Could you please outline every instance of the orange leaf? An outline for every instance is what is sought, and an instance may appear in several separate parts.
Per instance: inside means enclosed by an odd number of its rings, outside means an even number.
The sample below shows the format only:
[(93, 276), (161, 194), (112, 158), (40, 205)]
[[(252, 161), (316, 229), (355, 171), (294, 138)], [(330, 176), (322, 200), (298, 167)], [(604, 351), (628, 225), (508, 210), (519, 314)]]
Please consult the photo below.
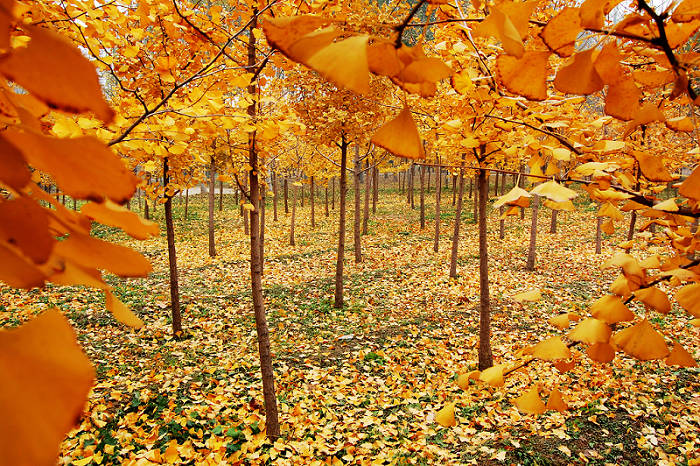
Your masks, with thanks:
[(556, 388), (550, 392), (549, 398), (547, 402), (546, 409), (549, 410), (555, 410), (561, 412), (563, 412), (569, 409), (568, 405), (564, 402), (561, 392)]
[(367, 47), (367, 53), (369, 70), (375, 74), (383, 76), (395, 76), (400, 72), (404, 65), (398, 57), (396, 49), (392, 43), (387, 41), (380, 41), (376, 40)]
[(693, 316), (700, 318), (700, 284), (696, 283), (697, 284), (690, 284), (683, 287), (677, 292), (675, 297), (679, 305), (681, 306)]
[(13, 248), (0, 242), (0, 281), (4, 282), (10, 286), (16, 288), (30, 288), (42, 286), (46, 278), (44, 274), (32, 263), (23, 257)]
[(377, 130), (371, 138), (371, 142), (379, 146), (384, 148), (395, 155), (415, 159), (421, 159), (425, 157), (423, 145), (415, 123), (411, 115), (410, 110), (406, 107), (398, 114), (396, 118), (387, 123)]
[(629, 355), (641, 360), (650, 360), (663, 358), (670, 354), (662, 335), (657, 332), (646, 319), (639, 323), (616, 333), (613, 337), (613, 341), (617, 346), (621, 348)]
[(593, 65), (592, 56), (594, 49), (592, 48), (582, 52), (576, 53), (573, 58), (573, 62), (559, 70), (554, 80), (554, 87), (563, 93), (585, 95), (595, 93), (603, 88), (603, 82)]
[(454, 413), (455, 406), (455, 402), (447, 402), (443, 408), (436, 413), (435, 420), (437, 423), (444, 427), (451, 427), (456, 425), (456, 421)]
[(134, 192), (139, 179), (128, 170), (119, 157), (97, 139), (90, 137), (84, 137), (72, 139), (59, 139), (28, 132), (22, 132), (9, 128), (4, 134), (10, 142), (21, 149), (24, 156), (29, 164), (52, 175), (58, 184), (66, 194), (79, 199), (88, 199), (98, 201), (108, 198), (119, 204), (126, 202)]
[(567, 359), (570, 357), (571, 353), (568, 347), (563, 342), (559, 336), (554, 336), (535, 345), (532, 351), (532, 355), (536, 358), (549, 361), (553, 361), (563, 359)]
[(678, 343), (674, 343), (673, 347), (671, 351), (665, 361), (666, 365), (671, 365), (685, 367), (696, 367), (699, 365), (697, 363), (690, 353), (686, 350)]
[(36, 264), (43, 264), (48, 258), (55, 242), (54, 238), (48, 233), (49, 221), (46, 210), (39, 206), (39, 204), (25, 197), (19, 197), (0, 203), (0, 241), (4, 241), (15, 246)]
[(77, 49), (61, 37), (44, 28), (24, 26), (31, 39), (27, 47), (14, 49), (9, 55), (0, 59), (0, 72), (49, 105), (50, 107), (73, 113), (92, 111), (103, 121), (108, 122), (113, 118), (114, 113), (103, 97), (96, 71), (92, 63)]
[(620, 63), (622, 57), (615, 42), (608, 42), (602, 49), (595, 60), (594, 65), (596, 71), (604, 83), (610, 85), (615, 84), (624, 78), (625, 78), (625, 72)]
[(581, 26), (579, 12), (579, 8), (565, 7), (558, 15), (551, 19), (542, 31), (541, 36), (546, 45), (554, 52), (563, 57), (567, 57), (573, 54), (575, 50), (575, 42), (578, 35), (581, 31)]
[(679, 188), (679, 193), (687, 198), (693, 199), (699, 201), (700, 201), (700, 165), (693, 170), (690, 176), (683, 181)]
[(159, 234), (159, 228), (157, 223), (143, 219), (135, 213), (122, 206), (116, 204), (109, 200), (105, 200), (103, 203), (99, 204), (91, 202), (82, 206), (81, 212), (96, 221), (102, 224), (121, 228), (128, 234), (137, 239), (145, 239)]
[(369, 72), (367, 52), (368, 35), (362, 35), (351, 37), (331, 44), (323, 48), (309, 58), (306, 64), (337, 85), (351, 90), (361, 94), (369, 94)]
[(27, 184), (31, 178), (31, 174), (21, 153), (17, 148), (0, 135), (0, 182), (18, 191)]
[(521, 95), (531, 100), (545, 100), (547, 97), (547, 86), (546, 82), (549, 52), (535, 51), (526, 51), (520, 59), (509, 55), (503, 54), (497, 57), (497, 65), (498, 77), (507, 90), (515, 94)]
[(594, 318), (588, 318), (579, 323), (574, 329), (569, 332), (569, 338), (574, 341), (578, 341), (586, 343), (590, 345), (601, 342), (608, 342), (612, 332), (609, 326), (602, 321)]
[(642, 96), (641, 90), (638, 87), (631, 79), (623, 79), (610, 85), (605, 98), (605, 106), (604, 110), (606, 114), (624, 121), (628, 121), (633, 119), (640, 108), (639, 102)]
[(615, 354), (615, 350), (609, 343), (605, 342), (599, 342), (592, 345), (587, 348), (586, 353), (592, 360), (603, 363), (607, 363), (611, 362), (614, 358)]
[(634, 295), (647, 306), (661, 313), (666, 314), (671, 310), (671, 304), (666, 294), (657, 288), (653, 287), (646, 288), (642, 288), (634, 291)]
[(138, 317), (123, 303), (110, 291), (105, 291), (106, 305), (107, 308), (112, 314), (117, 321), (134, 328), (141, 328), (144, 324), (142, 320)]
[(522, 395), (514, 400), (514, 403), (521, 412), (531, 414), (541, 414), (545, 412), (546, 408), (544, 403), (540, 397), (537, 386), (534, 385)]
[(67, 321), (58, 310), (52, 309), (17, 329), (0, 331), (0, 410), (2, 417), (0, 424), (0, 450), (2, 454), (1, 463), (9, 465), (32, 464), (52, 464), (56, 463), (60, 443), (68, 431), (80, 416), (94, 378), (94, 371), (89, 361), (76, 342), (74, 332)]
[(63, 257), (85, 267), (107, 270), (119, 276), (140, 277), (147, 276), (152, 269), (150, 263), (139, 253), (131, 249), (94, 238), (87, 235), (73, 232), (66, 240), (57, 242), (54, 248), (54, 253), (59, 257)]
[(596, 318), (610, 324), (633, 320), (635, 316), (621, 300), (617, 295), (607, 295), (597, 300), (591, 307), (591, 314)]
[(646, 152), (638, 151), (632, 151), (632, 154), (639, 164), (642, 173), (649, 181), (662, 182), (669, 182), (673, 180), (673, 178), (664, 166), (662, 157), (652, 155)]

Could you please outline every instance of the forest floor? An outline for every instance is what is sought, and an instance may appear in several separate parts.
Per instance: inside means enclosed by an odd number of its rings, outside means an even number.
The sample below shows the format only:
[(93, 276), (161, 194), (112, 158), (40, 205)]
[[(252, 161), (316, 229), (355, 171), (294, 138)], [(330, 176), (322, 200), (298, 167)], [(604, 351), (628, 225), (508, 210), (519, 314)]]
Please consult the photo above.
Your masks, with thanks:
[[(100, 227), (93, 234), (132, 246), (150, 258), (155, 270), (147, 279), (109, 279), (119, 297), (147, 323), (139, 332), (122, 326), (107, 313), (101, 293), (76, 287), (53, 287), (27, 292), (0, 288), (0, 326), (16, 325), (44, 309), (57, 306), (72, 321), (81, 343), (97, 370), (97, 380), (80, 424), (63, 443), (60, 462), (68, 464), (146, 464), (174, 462), (193, 464), (570, 464), (697, 464), (700, 447), (700, 402), (698, 370), (669, 367), (659, 361), (640, 363), (619, 353), (612, 365), (593, 364), (579, 349), (573, 350), (579, 365), (562, 374), (549, 363), (538, 362), (508, 377), (504, 387), (492, 388), (473, 381), (465, 391), (456, 386), (456, 376), (476, 368), (478, 333), (478, 245), (471, 200), (465, 202), (457, 279), (448, 278), (450, 239), (454, 214), (450, 193), (444, 194), (439, 253), (433, 252), (434, 193), (427, 198), (427, 228), (419, 230), (417, 193), (415, 211), (394, 191), (381, 191), (377, 212), (369, 218), (369, 234), (363, 237), (363, 263), (353, 263), (351, 204), (349, 210), (346, 262), (346, 305), (341, 311), (332, 307), (337, 235), (337, 210), (326, 219), (321, 200), (316, 203), (317, 228), (311, 230), (309, 204), (297, 209), (297, 247), (289, 246), (289, 220), (281, 203), (276, 223), (268, 200), (264, 284), (283, 437), (272, 444), (265, 438), (260, 374), (249, 287), (248, 245), (233, 198), (226, 198), (224, 211), (216, 213), (217, 258), (208, 258), (205, 201), (192, 199), (189, 221), (183, 221), (183, 205), (175, 203), (177, 249), (186, 340), (173, 340), (170, 329), (167, 254), (164, 227), (159, 238), (137, 242), (110, 228)], [(549, 209), (540, 210), (536, 271), (525, 271), (530, 219), (507, 218), (505, 239), (499, 241), (497, 213), (490, 214), (489, 262), (493, 316), (492, 342), (495, 362), (515, 361), (519, 350), (559, 332), (546, 321), (561, 311), (585, 313), (590, 301), (605, 293), (616, 272), (599, 267), (625, 238), (626, 224), (603, 242), (603, 254), (594, 255), (595, 207), (583, 203), (575, 213), (559, 213), (558, 234), (549, 233)], [(552, 411), (540, 416), (520, 414), (512, 400), (535, 382), (544, 394), (558, 386), (571, 409), (566, 414)], [(668, 316), (649, 313), (649, 320), (697, 356), (700, 352), (697, 330), (687, 323), (691, 319), (676, 306)], [(435, 414), (447, 401), (456, 401), (457, 426), (444, 428), (434, 421)], [(509, 296), (533, 288), (541, 289), (543, 300), (519, 305)], [(155, 219), (164, 222), (160, 208)]]

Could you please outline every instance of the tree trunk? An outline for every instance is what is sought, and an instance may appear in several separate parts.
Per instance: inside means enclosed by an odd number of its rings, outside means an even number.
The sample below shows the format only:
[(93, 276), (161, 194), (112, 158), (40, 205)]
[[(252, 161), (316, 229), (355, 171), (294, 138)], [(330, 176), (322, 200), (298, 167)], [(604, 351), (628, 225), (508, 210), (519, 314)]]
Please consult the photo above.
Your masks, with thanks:
[[(478, 174), (475, 174), (473, 179), (470, 176), (470, 185), (474, 180), (475, 186), (473, 204), (473, 214), (472, 223), (478, 223), (478, 215), (479, 201), (481, 193), (479, 191), (479, 185)], [(487, 186), (487, 196), (488, 194), (488, 179), (486, 180)]]
[(441, 169), (437, 168), (436, 184), (435, 203), (435, 226), (434, 243), (433, 248), (434, 252), (438, 252), (439, 248), (440, 224), (440, 217), (441, 185)]
[(470, 178), (469, 183), (469, 195), (468, 193), (469, 199), (472, 199), (473, 195), (473, 180), (474, 179)]
[(311, 218), (311, 225), (312, 229), (316, 227), (315, 218), (315, 193), (314, 176), (310, 176), (310, 196)]
[(494, 178), (494, 196), (498, 196), (499, 175), (499, 174), (500, 173), (496, 172)]
[(362, 217), (361, 206), (360, 179), (361, 173), (361, 164), (359, 156), (359, 145), (355, 144), (354, 168), (353, 172), (354, 182), (354, 210), (353, 219), (354, 223), (353, 228), (353, 238), (355, 263), (359, 263), (362, 262), (361, 244), (361, 215)]
[(601, 217), (597, 217), (596, 220), (596, 227), (595, 250), (595, 254), (601, 254), (602, 250), (602, 228), (603, 218)]
[(555, 234), (557, 233), (557, 222), (558, 210), (553, 209), (551, 213), (550, 229), (548, 233)]
[(373, 170), (370, 168), (369, 161), (368, 159), (366, 163), (365, 180), (364, 205), (363, 213), (362, 228), (362, 235), (366, 235), (368, 231), (369, 208), (370, 194), (372, 187)]
[(223, 185), (223, 181), (220, 180), (219, 183), (219, 211), (221, 212), (223, 209), (223, 197), (224, 193), (223, 192), (224, 188)]
[(420, 185), (420, 228), (421, 230), (425, 229), (425, 168), (427, 168), (423, 165), (419, 167)]
[(329, 217), (329, 191), (328, 186), (326, 183), (325, 192), (325, 217)]
[(431, 175), (431, 169), (432, 168), (423, 166), (421, 167), (425, 168), (426, 172), (425, 177), (426, 175), (426, 193), (428, 194), (430, 193)]
[[(77, 210), (76, 199), (74, 198), (72, 198), (72, 207), (74, 211)], [(139, 209), (140, 211), (140, 207), (139, 205)]]
[(215, 171), (214, 160), (213, 157), (209, 169), (209, 180), (208, 203), (208, 238), (209, 254), (212, 258), (216, 256), (215, 246), (214, 223), (215, 195)]
[(479, 203), (479, 217), (478, 221), (479, 225), (479, 246), (480, 258), (479, 265), (480, 287), (480, 310), (479, 343), (478, 357), (479, 361), (479, 370), (485, 370), (493, 365), (493, 360), (490, 339), (490, 306), (488, 264), (487, 232), (486, 207), (488, 195), (488, 176), (486, 170), (480, 169), (478, 173)]
[(145, 195), (144, 200), (144, 213), (145, 219), (150, 220), (148, 200), (148, 199)]
[(297, 187), (292, 184), (292, 210), (290, 224), (290, 245), (295, 247), (295, 227), (296, 207), (296, 203), (297, 205), (296, 199)]
[(463, 202), (464, 182), (464, 170), (460, 168), (459, 181), (459, 191), (456, 197), (456, 205), (454, 225), (450, 263), (450, 272), (449, 274), (451, 278), (457, 278), (457, 262), (458, 254), (459, 236), (461, 220), (461, 215)]
[(452, 174), (452, 206), (454, 207), (456, 202), (457, 188), (457, 175)]
[[(171, 305), (172, 325), (173, 335), (178, 339), (182, 333), (182, 328), (178, 281), (178, 273), (174, 234), (174, 227), (172, 215), (172, 198), (166, 195), (164, 205), (166, 229), (166, 233), (168, 252)], [(163, 162), (164, 183), (166, 187), (169, 182), (168, 163), (168, 158), (166, 157)]]
[(335, 284), (334, 308), (343, 308), (343, 274), (344, 260), (345, 238), (346, 195), (347, 189), (346, 175), (347, 161), (347, 148), (348, 144), (343, 137), (341, 145), (341, 159), (339, 189), (339, 226)]
[(260, 231), (259, 235), (260, 239), (260, 266), (261, 274), (264, 274), (264, 254), (265, 224), (266, 202), (265, 187), (261, 185), (260, 190)]
[(189, 196), (189, 189), (188, 187), (185, 191), (185, 203), (184, 218), (186, 222), (188, 220), (188, 216)]
[(286, 177), (285, 176), (283, 184), (284, 200), (285, 214), (289, 214), (288, 203), (288, 178)]
[[(524, 220), (525, 216), (525, 210), (526, 209), (522, 208), (520, 210), (520, 219), (523, 220)], [(519, 187), (521, 187), (521, 189), (524, 185), (524, 179), (521, 177), (520, 176), (518, 183)], [(521, 172), (523, 171), (522, 166), (520, 170)]]
[(637, 216), (636, 211), (633, 210), (631, 213), (629, 228), (627, 236), (628, 241), (633, 239), (634, 237), (635, 231), (635, 227)]
[(532, 204), (531, 215), (532, 213), (531, 225), (530, 238), (528, 254), (526, 266), (526, 270), (531, 271), (535, 269), (536, 250), (537, 228), (537, 222), (539, 206), (539, 195), (533, 195), (532, 200)]
[(376, 211), (378, 199), (378, 194), (379, 174), (378, 167), (375, 166), (373, 169), (373, 179), (372, 188), (373, 192), (372, 201), (372, 213), (376, 215)]
[(331, 208), (334, 212), (335, 208), (335, 178), (333, 177), (331, 181), (332, 185), (331, 200)]
[[(505, 239), (505, 219), (501, 218), (499, 222), (499, 239)], [(507, 175), (503, 174), (501, 185), (500, 193), (501, 195), (505, 194), (506, 188), (506, 176)], [(499, 212), (501, 216), (504, 214), (505, 208), (504, 206), (501, 206)]]
[[(250, 236), (249, 221), (249, 215), (248, 210), (241, 207), (241, 214), (243, 218), (244, 234), (248, 236), (249, 234)], [(248, 182), (246, 179), (244, 182), (243, 189), (247, 189), (248, 187)], [(251, 202), (252, 204), (252, 199)]]
[[(260, 225), (260, 212), (259, 207), (261, 198), (258, 174), (259, 170), (257, 154), (255, 143), (255, 132), (249, 135), (249, 163), (250, 197), (253, 208), (250, 212), (250, 249), (251, 259), (250, 263), (252, 296), (260, 360), (264, 399), (266, 436), (274, 441), (280, 436), (280, 431), (274, 383), (274, 373), (272, 367), (269, 334), (266, 319), (262, 286), (262, 261), (259, 231)], [(248, 69), (252, 69), (256, 66), (255, 47), (255, 35), (253, 31), (258, 26), (254, 15), (249, 29), (248, 52)], [(253, 121), (256, 117), (256, 103), (252, 103), (246, 110)], [(256, 84), (254, 80), (248, 87), (248, 91), (251, 96), (256, 96)], [(253, 14), (257, 15), (257, 8), (253, 7)]]
[(303, 208), (304, 206), (304, 189), (303, 184), (301, 185), (299, 189), (300, 189), (300, 207)]
[(272, 177), (273, 191), (273, 221), (276, 222), (278, 221), (278, 209), (277, 211), (278, 203), (278, 190), (277, 175), (273, 170), (271, 176)]

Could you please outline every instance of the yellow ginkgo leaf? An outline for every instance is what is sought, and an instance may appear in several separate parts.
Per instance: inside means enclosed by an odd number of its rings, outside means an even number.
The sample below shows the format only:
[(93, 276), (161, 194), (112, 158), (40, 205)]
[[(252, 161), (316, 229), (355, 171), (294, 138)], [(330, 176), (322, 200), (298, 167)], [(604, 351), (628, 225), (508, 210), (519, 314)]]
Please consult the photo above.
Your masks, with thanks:
[(700, 201), (700, 165), (693, 170), (690, 176), (683, 181), (679, 188), (679, 194), (688, 198)]
[(519, 397), (514, 400), (514, 403), (521, 412), (529, 414), (541, 414), (546, 411), (546, 407), (539, 395), (538, 389), (536, 385), (534, 385)]
[(511, 296), (511, 299), (518, 302), (534, 302), (538, 301), (542, 299), (541, 293), (539, 289), (533, 289), (523, 292), (519, 293), (515, 295)]
[(479, 376), (479, 380), (485, 382), (494, 387), (499, 387), (504, 385), (503, 368), (503, 364), (498, 364), (493, 366), (482, 371)]
[(610, 202), (607, 202), (602, 204), (602, 205), (598, 212), (598, 217), (608, 217), (614, 220), (623, 221), (624, 217), (620, 211), (615, 205)]
[(398, 156), (414, 159), (421, 159), (425, 157), (425, 153), (421, 139), (414, 121), (408, 108), (404, 108), (397, 117), (384, 125), (375, 132), (371, 139), (371, 142), (381, 147)]
[(493, 208), (496, 209), (506, 204), (513, 204), (517, 202), (520, 198), (529, 198), (531, 197), (530, 193), (523, 189), (518, 186), (514, 186), (509, 192), (503, 195), (496, 200), (493, 205)]
[(622, 301), (619, 296), (613, 295), (607, 295), (598, 299), (591, 307), (591, 314), (596, 318), (610, 324), (633, 320), (635, 316)]
[(594, 93), (602, 89), (604, 84), (593, 64), (592, 55), (595, 49), (592, 48), (585, 51), (577, 53), (573, 58), (573, 62), (559, 70), (554, 80), (554, 87), (561, 92), (571, 94), (586, 95)]
[(569, 348), (563, 342), (559, 336), (555, 336), (540, 342), (532, 348), (532, 354), (535, 358), (551, 361), (563, 359), (568, 359), (571, 355)]
[(447, 402), (443, 408), (436, 413), (435, 417), (435, 421), (439, 424), (444, 427), (451, 427), (456, 425), (456, 421), (454, 412), (455, 410), (455, 402)]
[(578, 194), (574, 191), (553, 181), (548, 181), (538, 185), (530, 191), (530, 193), (542, 196), (556, 202), (564, 202), (575, 198)]
[(300, 63), (307, 64), (308, 60), (319, 51), (332, 43), (334, 39), (340, 35), (340, 32), (334, 28), (328, 27), (310, 33), (300, 38), (288, 48), (286, 55), (292, 59)]
[(499, 7), (495, 5), (492, 9), (488, 17), (481, 23), (473, 27), (472, 32), (477, 36), (491, 36), (496, 38), (501, 41), (504, 51), (509, 55), (519, 58), (523, 56), (525, 50), (519, 33), (515, 26), (508, 15), (501, 11)]
[(615, 349), (609, 343), (605, 342), (600, 342), (592, 345), (587, 348), (586, 353), (592, 360), (603, 363), (609, 363), (614, 359), (615, 355)]
[(671, 309), (671, 304), (666, 294), (662, 291), (655, 287), (648, 287), (639, 289), (633, 292), (636, 298), (643, 302), (646, 306), (655, 310), (666, 315)]
[(612, 332), (609, 326), (603, 321), (593, 318), (588, 318), (579, 323), (574, 329), (570, 331), (568, 335), (571, 340), (578, 341), (592, 345), (601, 342), (608, 342)]
[(628, 78), (622, 78), (609, 86), (605, 99), (605, 105), (604, 110), (606, 114), (621, 120), (626, 121), (632, 120), (638, 112), (640, 108), (639, 102), (642, 97), (642, 92), (634, 81)]
[(88, 359), (77, 344), (73, 330), (64, 316), (57, 309), (52, 309), (20, 327), (12, 330), (0, 330), (0, 410), (2, 417), (0, 424), (0, 463), (8, 465), (38, 464), (55, 464), (60, 443), (70, 428), (74, 426), (80, 416), (94, 378), (94, 371)]
[(614, 335), (612, 339), (615, 344), (624, 350), (627, 354), (640, 360), (647, 360), (660, 359), (665, 357), (670, 353), (662, 335), (658, 333), (646, 319), (637, 324), (620, 331)]
[(574, 211), (575, 207), (572, 201), (556, 202), (548, 199), (544, 199), (544, 205), (549, 208), (553, 210), (562, 211)]
[(548, 321), (550, 324), (560, 329), (565, 329), (569, 327), (570, 321), (568, 313), (562, 313), (550, 318)]
[(369, 70), (367, 54), (368, 35), (359, 35), (335, 42), (321, 49), (308, 59), (307, 64), (333, 83), (361, 94), (367, 94), (369, 90)]
[(106, 303), (106, 307), (112, 314), (116, 320), (128, 326), (135, 328), (141, 328), (145, 323), (138, 317), (123, 303), (110, 291), (105, 291)]
[(673, 178), (664, 166), (662, 157), (652, 155), (646, 152), (638, 151), (632, 151), (632, 154), (639, 164), (640, 169), (642, 173), (648, 180), (658, 182), (669, 182), (673, 180)]
[(561, 392), (556, 388), (551, 391), (546, 405), (546, 410), (555, 410), (561, 412), (563, 412), (569, 409), (568, 405), (567, 405), (562, 396)]
[(692, 355), (684, 348), (678, 343), (674, 343), (673, 347), (665, 361), (666, 365), (670, 365), (684, 367), (697, 367), (698, 365)]
[(666, 200), (659, 203), (655, 204), (653, 208), (660, 211), (674, 212), (678, 211), (678, 206), (675, 201), (675, 198), (671, 198)]
[(679, 305), (695, 317), (700, 318), (700, 283), (696, 283), (687, 285), (678, 290), (675, 297)]
[(81, 207), (81, 212), (96, 221), (102, 224), (121, 228), (128, 234), (137, 239), (145, 239), (159, 234), (159, 227), (157, 223), (143, 219), (134, 212), (107, 199), (102, 203), (89, 202)]
[(550, 20), (542, 31), (541, 36), (546, 45), (554, 52), (563, 57), (567, 57), (573, 54), (575, 50), (575, 41), (581, 29), (580, 17), (578, 8), (568, 7), (564, 7), (559, 14)]
[(547, 83), (546, 83), (549, 52), (537, 51), (526, 51), (520, 58), (505, 54), (499, 55), (496, 62), (498, 78), (507, 90), (515, 94), (523, 96), (531, 100), (545, 100), (547, 97)]

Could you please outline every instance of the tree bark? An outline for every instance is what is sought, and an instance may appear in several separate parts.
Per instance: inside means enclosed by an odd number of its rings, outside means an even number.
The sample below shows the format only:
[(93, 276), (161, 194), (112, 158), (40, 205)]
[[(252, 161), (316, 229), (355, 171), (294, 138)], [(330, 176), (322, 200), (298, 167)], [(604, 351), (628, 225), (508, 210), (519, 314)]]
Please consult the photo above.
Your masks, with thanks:
[(334, 308), (343, 308), (343, 276), (345, 241), (346, 191), (347, 192), (346, 172), (347, 164), (347, 148), (348, 144), (343, 136), (341, 144), (341, 159), (339, 189), (339, 217), (338, 240), (336, 268), (335, 283)]
[[(499, 239), (505, 239), (505, 219), (501, 218), (499, 222)], [(504, 173), (501, 182), (501, 186), (500, 193), (501, 195), (505, 194), (506, 188), (506, 176)], [(499, 212), (501, 216), (504, 214), (505, 208), (504, 206), (501, 206)]]
[(335, 211), (335, 178), (333, 177), (331, 181), (332, 185), (331, 198), (331, 210)]
[[(262, 286), (262, 261), (259, 231), (260, 225), (260, 201), (259, 170), (255, 137), (255, 132), (249, 135), (249, 164), (250, 196), (253, 208), (250, 212), (250, 249), (251, 259), (250, 263), (252, 295), (260, 360), (265, 410), (265, 423), (267, 437), (275, 441), (280, 435), (280, 431), (274, 383), (274, 373), (272, 367), (269, 334), (266, 319)], [(248, 67), (253, 70), (256, 65), (254, 28), (258, 26), (254, 15), (249, 28), (248, 53)], [(246, 110), (252, 120), (256, 120), (256, 103), (252, 103)], [(253, 97), (257, 96), (255, 80), (248, 87), (249, 94)], [(253, 14), (257, 15), (257, 8), (253, 7)]]
[(223, 197), (224, 193), (223, 192), (224, 188), (223, 185), (223, 181), (220, 180), (219, 183), (219, 211), (221, 212), (223, 209)]
[(493, 365), (493, 360), (490, 339), (490, 304), (488, 266), (487, 230), (486, 213), (486, 206), (488, 195), (488, 176), (486, 170), (481, 169), (478, 171), (479, 205), (479, 217), (478, 221), (479, 225), (479, 244), (480, 260), (479, 265), (480, 287), (480, 314), (479, 337), (479, 349), (478, 353), (479, 365), (479, 370), (485, 370)]
[(456, 202), (457, 188), (457, 175), (452, 174), (452, 206), (454, 207)]
[(603, 218), (601, 217), (596, 217), (596, 227), (595, 250), (595, 254), (601, 254), (602, 250), (602, 228)]
[(189, 188), (186, 188), (185, 193), (185, 203), (184, 218), (186, 222), (188, 219), (189, 196)]
[(359, 145), (355, 143), (355, 153), (353, 167), (354, 189), (353, 238), (355, 263), (362, 263), (361, 240), (361, 218), (362, 214), (361, 209), (361, 196), (360, 187), (361, 165), (359, 153)]
[(265, 255), (264, 257), (265, 224), (266, 202), (265, 187), (261, 185), (260, 190), (260, 203), (259, 201), (260, 209), (260, 231), (259, 235), (260, 239), (260, 265), (261, 275), (264, 274), (264, 269)]
[(375, 166), (373, 169), (373, 179), (372, 188), (373, 192), (372, 201), (372, 213), (376, 215), (376, 211), (378, 199), (378, 194), (379, 174), (378, 167)]
[(531, 215), (532, 213), (531, 225), (530, 238), (528, 254), (526, 266), (526, 270), (531, 271), (535, 269), (536, 251), (537, 227), (537, 222), (539, 206), (539, 195), (533, 195), (532, 200), (532, 208)]
[(288, 203), (288, 179), (286, 176), (284, 179), (283, 186), (284, 196), (284, 200), (285, 214), (289, 214)]
[[(472, 223), (478, 223), (478, 214), (479, 202), (481, 193), (479, 191), (479, 185), (478, 174), (475, 174), (473, 179), (470, 176), (470, 185), (473, 181), (475, 185), (473, 204), (473, 214)], [(488, 194), (488, 179), (486, 180), (487, 186), (487, 196)]]
[(325, 217), (329, 217), (329, 191), (328, 186), (326, 183), (325, 190)]
[(551, 215), (550, 228), (549, 233), (554, 234), (558, 233), (557, 232), (557, 224), (558, 210), (554, 209), (552, 209)]
[(472, 199), (473, 195), (473, 180), (474, 179), (470, 178), (469, 183), (469, 195), (468, 193), (469, 199)]
[(427, 168), (423, 165), (419, 167), (420, 185), (420, 228), (421, 230), (425, 229), (425, 168)]
[(450, 272), (449, 274), (451, 278), (457, 278), (457, 264), (459, 240), (459, 236), (461, 220), (461, 215), (463, 202), (464, 182), (464, 170), (460, 168), (459, 181), (459, 190), (456, 201), (456, 205), (454, 225), (450, 263)]
[(362, 226), (362, 235), (366, 235), (368, 231), (369, 207), (370, 195), (372, 187), (373, 170), (370, 167), (369, 160), (366, 161), (365, 181), (364, 204)]
[(426, 193), (428, 194), (430, 193), (431, 177), (431, 167), (428, 167), (422, 166), (422, 168), (425, 168), (426, 172), (425, 177), (426, 175)]
[(310, 196), (311, 218), (311, 225), (312, 229), (316, 227), (315, 218), (315, 191), (314, 176), (310, 176)]
[(148, 201), (148, 197), (146, 196), (144, 196), (144, 213), (145, 219), (150, 220), (149, 208)]
[(209, 256), (213, 258), (216, 256), (215, 244), (214, 223), (215, 195), (215, 171), (214, 158), (212, 157), (211, 163), (209, 169), (209, 180), (208, 203), (208, 238)]
[(296, 203), (297, 205), (296, 199), (297, 187), (292, 184), (292, 208), (290, 224), (290, 245), (295, 247), (295, 227), (296, 207)]
[(299, 187), (300, 191), (300, 207), (303, 208), (304, 206), (304, 188), (302, 183), (302, 186)]
[[(177, 339), (182, 335), (182, 327), (178, 281), (178, 273), (174, 234), (174, 227), (172, 213), (172, 197), (166, 194), (164, 206), (166, 229), (166, 233), (168, 252), (171, 305), (172, 326), (173, 334)], [(164, 183), (166, 187), (169, 182), (168, 158), (166, 157), (163, 162)]]
[(278, 190), (277, 175), (273, 170), (271, 174), (273, 187), (273, 221), (276, 222), (278, 221)]
[(433, 248), (434, 252), (438, 252), (439, 248), (440, 226), (440, 217), (441, 185), (441, 170), (438, 166), (437, 171), (436, 181), (435, 206), (435, 226), (434, 243)]

